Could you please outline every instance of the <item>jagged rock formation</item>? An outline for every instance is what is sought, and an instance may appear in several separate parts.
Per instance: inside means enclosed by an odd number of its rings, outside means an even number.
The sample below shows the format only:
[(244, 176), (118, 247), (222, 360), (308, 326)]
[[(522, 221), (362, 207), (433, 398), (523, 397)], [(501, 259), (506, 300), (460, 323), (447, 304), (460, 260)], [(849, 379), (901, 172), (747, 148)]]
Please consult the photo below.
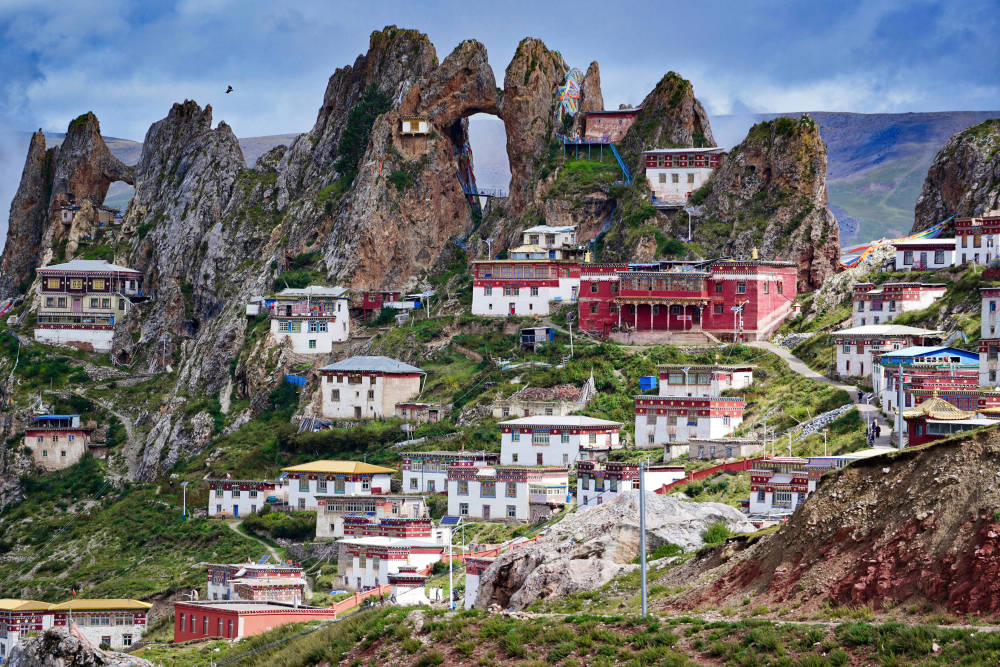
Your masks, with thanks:
[(761, 258), (780, 258), (797, 262), (799, 290), (806, 291), (819, 287), (825, 279), (839, 269), (839, 230), (835, 219), (828, 209), (825, 183), (826, 151), (815, 122), (805, 116), (798, 120), (783, 118), (754, 125), (743, 142), (732, 149), (724, 162), (705, 186), (704, 215), (695, 225), (694, 239), (734, 257), (749, 257), (753, 248), (758, 248)]
[[(481, 576), (476, 607), (486, 608), (498, 603), (503, 608), (523, 609), (538, 599), (555, 597), (573, 592), (598, 589), (617, 575), (638, 567), (631, 563), (639, 553), (638, 496), (620, 495), (596, 507), (578, 512), (555, 524), (547, 534), (533, 543), (516, 548), (499, 556)], [(702, 532), (712, 524), (722, 522), (733, 532), (741, 533), (755, 530), (741, 512), (729, 506), (716, 503), (690, 503), (671, 497), (647, 493), (647, 548), (651, 550), (669, 542), (690, 550), (703, 546)]]
[(134, 179), (133, 170), (112, 155), (101, 136), (98, 120), (91, 111), (71, 121), (61, 146), (46, 150), (44, 134), (40, 130), (33, 135), (18, 190), (12, 203), (7, 241), (0, 262), (0, 295), (12, 294), (26, 287), (35, 268), (51, 258), (53, 246), (65, 237), (67, 231), (52, 212), (52, 204), (59, 199), (72, 194), (79, 204), (88, 199), (94, 206), (102, 203), (112, 182), (121, 180), (131, 184)]
[(0, 257), (0, 296), (9, 296), (23, 289), (29, 281), (38, 260), (38, 251), (48, 210), (51, 182), (52, 161), (55, 151), (47, 152), (44, 134), (39, 129), (31, 139), (20, 182), (11, 206), (8, 233), (3, 253)]
[(1000, 207), (1000, 119), (992, 119), (969, 128), (953, 136), (938, 153), (930, 167), (915, 208), (913, 232), (923, 230), (952, 215), (961, 217), (978, 216)]
[(604, 110), (604, 105), (599, 66), (598, 61), (592, 61), (585, 73), (580, 89), (579, 111), (574, 119), (573, 132), (581, 136), (584, 132), (583, 122), (586, 112)]
[[(735, 604), (750, 596), (752, 604), (793, 605), (802, 612), (817, 610), (827, 604), (872, 606), (877, 609), (913, 603), (939, 605), (952, 614), (992, 614), (1000, 610), (1000, 521), (995, 509), (1000, 503), (1000, 439), (995, 431), (986, 431), (966, 439), (952, 439), (926, 448), (863, 460), (824, 478), (817, 489), (780, 529), (738, 553), (716, 570), (717, 578), (686, 593), (675, 604), (680, 607)], [(671, 577), (688, 583), (708, 566), (719, 564), (715, 553), (681, 567)]]
[(694, 95), (692, 83), (674, 72), (668, 72), (644, 99), (634, 122), (622, 142), (622, 147), (636, 165), (638, 155), (641, 151), (658, 148), (685, 147), (707, 147), (715, 145), (707, 113)]
[(57, 629), (49, 629), (42, 633), (28, 638), (15, 645), (5, 664), (9, 667), (153, 667), (153, 663), (127, 654), (96, 650), (77, 638)]

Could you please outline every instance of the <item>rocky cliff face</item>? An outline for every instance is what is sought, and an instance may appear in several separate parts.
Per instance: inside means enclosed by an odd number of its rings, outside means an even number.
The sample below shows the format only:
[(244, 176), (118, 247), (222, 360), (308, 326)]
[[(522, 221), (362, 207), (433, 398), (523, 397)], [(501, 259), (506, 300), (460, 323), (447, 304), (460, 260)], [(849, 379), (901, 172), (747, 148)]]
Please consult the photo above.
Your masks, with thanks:
[[(880, 609), (915, 603), (937, 605), (956, 615), (997, 613), (1000, 606), (1000, 526), (995, 509), (1000, 501), (997, 472), (1000, 461), (1000, 442), (995, 431), (986, 431), (966, 440), (950, 440), (925, 449), (904, 451), (898, 455), (864, 460), (823, 479), (818, 488), (780, 529), (739, 553), (720, 569), (721, 575), (709, 584), (695, 588), (680, 599), (678, 607), (735, 604), (749, 596), (754, 604), (793, 605), (802, 612), (817, 610), (830, 602), (846, 606), (865, 605)], [(688, 581), (704, 564), (696, 561), (678, 570), (676, 578)]]
[(758, 248), (761, 258), (790, 260), (797, 263), (799, 291), (818, 288), (827, 277), (839, 270), (839, 230), (835, 219), (828, 209), (825, 183), (826, 151), (815, 122), (806, 117), (797, 120), (782, 118), (754, 125), (743, 142), (732, 149), (721, 167), (715, 172), (699, 198), (704, 202), (704, 215), (694, 225), (694, 239), (734, 257), (749, 257), (753, 248)]
[(686, 147), (707, 147), (715, 145), (707, 113), (694, 95), (693, 87), (690, 82), (674, 72), (668, 72), (642, 101), (640, 111), (622, 142), (622, 147), (636, 165), (638, 154), (642, 151), (657, 148)]
[(94, 206), (102, 204), (111, 183), (120, 180), (132, 184), (134, 179), (133, 170), (112, 155), (101, 136), (98, 120), (91, 111), (71, 121), (61, 146), (47, 150), (41, 129), (32, 137), (20, 184), (11, 206), (8, 236), (0, 264), (0, 294), (12, 294), (24, 288), (30, 280), (34, 269), (51, 259), (53, 247), (66, 237), (67, 231), (52, 211), (52, 205), (58, 199), (72, 194), (79, 204), (88, 199)]
[(913, 232), (923, 230), (952, 215), (961, 217), (979, 216), (992, 210), (1000, 209), (1000, 119), (993, 119), (974, 126), (953, 136), (938, 153), (930, 167), (915, 208)]

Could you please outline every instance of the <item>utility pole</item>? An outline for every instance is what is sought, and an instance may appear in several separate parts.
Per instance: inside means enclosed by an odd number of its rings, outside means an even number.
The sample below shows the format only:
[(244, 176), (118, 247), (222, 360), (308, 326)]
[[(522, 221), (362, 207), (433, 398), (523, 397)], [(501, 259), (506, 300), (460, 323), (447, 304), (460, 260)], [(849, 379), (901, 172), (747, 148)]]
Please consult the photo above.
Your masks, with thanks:
[(898, 364), (897, 381), (897, 417), (896, 421), (897, 435), (897, 448), (901, 450), (903, 449), (903, 371), (903, 366), (901, 362)]
[(828, 456), (827, 443), (827, 437), (829, 429), (830, 428), (824, 428), (822, 432), (824, 441), (824, 456)]
[(567, 320), (569, 330), (570, 342), (571, 352), (570, 357), (574, 356), (573, 334), (572, 331), (572, 321)]
[(640, 537), (641, 581), (641, 614), (644, 618), (648, 614), (647, 603), (647, 571), (646, 548), (645, 513), (645, 482), (644, 478), (645, 468), (645, 461), (639, 462), (639, 485), (640, 497), (639, 501)]
[(184, 520), (186, 520), (186, 490), (189, 483), (188, 481), (181, 482), (183, 497), (183, 513), (182, 515)]
[(454, 599), (453, 576), (453, 534), (449, 540), (449, 610), (454, 610)]

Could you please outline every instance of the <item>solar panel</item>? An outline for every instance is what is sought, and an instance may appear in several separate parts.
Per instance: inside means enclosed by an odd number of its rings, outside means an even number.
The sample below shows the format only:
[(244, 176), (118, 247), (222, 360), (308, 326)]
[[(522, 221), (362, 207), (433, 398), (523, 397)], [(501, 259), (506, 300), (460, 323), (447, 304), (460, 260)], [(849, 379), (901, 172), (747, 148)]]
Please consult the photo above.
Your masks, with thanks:
[(262, 557), (257, 561), (257, 565), (263, 565), (267, 563), (270, 559), (271, 558), (270, 554), (269, 554)]
[(366, 512), (365, 515), (366, 516), (370, 518), (374, 518), (377, 516), (376, 513), (377, 512), (371, 511), (370, 512)]
[(440, 523), (441, 526), (455, 526), (459, 524), (461, 520), (461, 516), (450, 515), (446, 515), (441, 518)]

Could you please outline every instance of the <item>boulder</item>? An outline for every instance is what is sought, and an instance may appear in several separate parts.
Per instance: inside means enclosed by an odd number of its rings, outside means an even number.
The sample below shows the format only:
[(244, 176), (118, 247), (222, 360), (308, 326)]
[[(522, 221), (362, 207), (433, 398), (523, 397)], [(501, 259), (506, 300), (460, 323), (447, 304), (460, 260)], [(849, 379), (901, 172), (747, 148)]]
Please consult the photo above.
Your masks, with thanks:
[(153, 663), (127, 654), (96, 649), (76, 637), (56, 629), (50, 629), (40, 634), (30, 637), (16, 644), (4, 664), (8, 667), (153, 667)]
[[(621, 495), (596, 507), (579, 510), (554, 526), (535, 542), (520, 546), (498, 557), (482, 575), (475, 606), (484, 609), (496, 604), (504, 608), (524, 609), (535, 600), (600, 588), (615, 577), (636, 567), (632, 562), (639, 554), (639, 520), (638, 495)], [(675, 544), (687, 550), (703, 547), (702, 532), (712, 524), (722, 522), (734, 533), (754, 531), (754, 527), (741, 512), (729, 506), (717, 503), (689, 503), (674, 497), (647, 493), (646, 524), (647, 550), (652, 550), (666, 543)]]

